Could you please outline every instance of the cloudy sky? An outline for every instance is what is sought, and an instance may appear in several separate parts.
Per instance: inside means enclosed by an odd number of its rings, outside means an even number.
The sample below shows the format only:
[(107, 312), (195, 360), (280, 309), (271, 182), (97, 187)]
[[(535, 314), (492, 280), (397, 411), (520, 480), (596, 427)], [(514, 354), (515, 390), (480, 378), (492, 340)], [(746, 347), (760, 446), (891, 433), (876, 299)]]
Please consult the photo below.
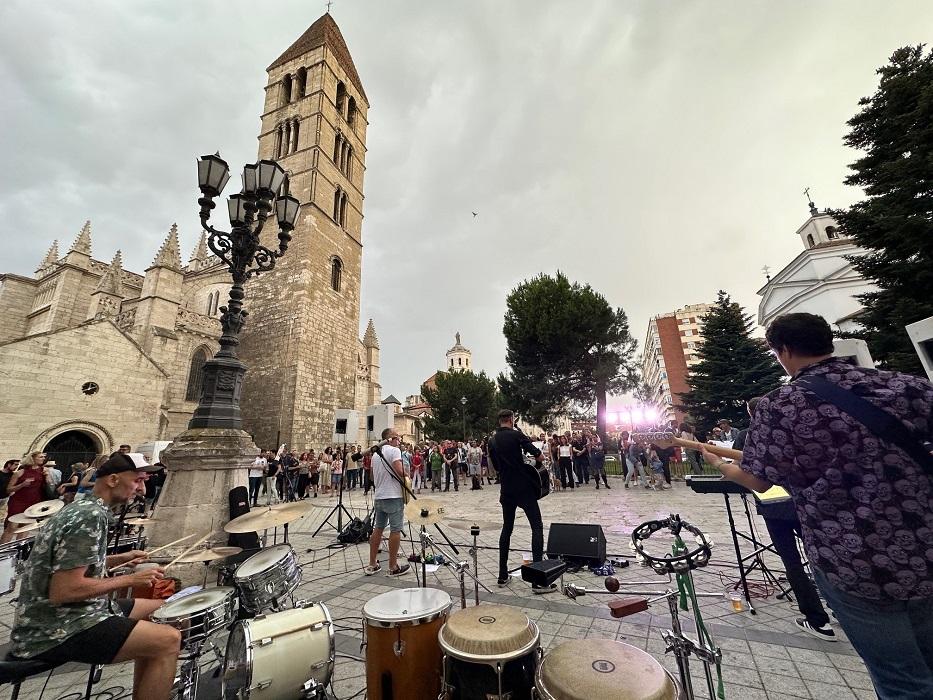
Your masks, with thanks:
[[(502, 320), (506, 293), (524, 278), (558, 269), (593, 286), (627, 313), (640, 341), (651, 315), (711, 299), (723, 287), (754, 314), (765, 264), (778, 271), (801, 250), (795, 231), (808, 214), (802, 188), (809, 186), (818, 206), (847, 206), (860, 195), (841, 183), (855, 154), (842, 146), (845, 122), (877, 84), (874, 71), (899, 46), (928, 40), (933, 23), (933, 2), (562, 1), (335, 0), (332, 12), (344, 34), (371, 103), (365, 187), (363, 325), (372, 316), (381, 341), (383, 390), (403, 398), (439, 367), (457, 330), (474, 353), (474, 364), (493, 375), (505, 365)], [(186, 258), (198, 235), (194, 158), (219, 149), (234, 167), (255, 159), (266, 67), (324, 11), (324, 1), (144, 0), (3, 0), (0, 4), (0, 146), (0, 236), (3, 270), (30, 275), (55, 237), (66, 248), (87, 218), (92, 221), (95, 257), (107, 260), (121, 247), (127, 268), (143, 271), (172, 223), (178, 222)]]

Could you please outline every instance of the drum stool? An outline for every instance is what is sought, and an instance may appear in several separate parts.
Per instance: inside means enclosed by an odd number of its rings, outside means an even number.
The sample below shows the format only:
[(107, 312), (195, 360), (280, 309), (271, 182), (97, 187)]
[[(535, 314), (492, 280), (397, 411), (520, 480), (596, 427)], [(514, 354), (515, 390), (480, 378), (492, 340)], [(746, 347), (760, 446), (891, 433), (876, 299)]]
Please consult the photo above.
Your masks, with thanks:
[[(0, 660), (0, 685), (12, 684), (11, 700), (18, 700), (21, 684), (31, 677), (49, 672), (63, 664), (31, 659), (21, 659), (7, 655)], [(90, 700), (93, 685), (100, 681), (102, 666), (93, 664), (90, 668), (84, 699)]]

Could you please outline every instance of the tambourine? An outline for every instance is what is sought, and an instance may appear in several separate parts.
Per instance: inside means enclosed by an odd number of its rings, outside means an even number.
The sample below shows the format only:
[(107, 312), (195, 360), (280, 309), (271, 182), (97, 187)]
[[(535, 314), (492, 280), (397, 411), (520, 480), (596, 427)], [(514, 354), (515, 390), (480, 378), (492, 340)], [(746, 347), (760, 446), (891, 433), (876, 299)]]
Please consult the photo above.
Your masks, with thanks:
[[(632, 534), (632, 541), (636, 552), (658, 575), (673, 574), (684, 574), (690, 570), (702, 567), (707, 565), (711, 556), (711, 546), (705, 536), (699, 528), (681, 519), (679, 515), (673, 514), (669, 518), (662, 520), (647, 521), (636, 527)], [(675, 556), (671, 552), (662, 557), (656, 557), (649, 554), (644, 550), (643, 542), (656, 532), (663, 529), (668, 529), (674, 536), (680, 536), (681, 531), (685, 530), (691, 533), (698, 544), (697, 548), (684, 554)]]

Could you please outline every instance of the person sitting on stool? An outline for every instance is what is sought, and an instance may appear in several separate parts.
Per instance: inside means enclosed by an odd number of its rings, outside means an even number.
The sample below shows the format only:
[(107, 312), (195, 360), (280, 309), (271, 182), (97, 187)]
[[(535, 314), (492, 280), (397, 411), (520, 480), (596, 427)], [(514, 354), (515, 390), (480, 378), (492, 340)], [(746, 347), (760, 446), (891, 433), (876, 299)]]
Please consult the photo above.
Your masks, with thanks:
[(108, 530), (114, 519), (109, 508), (127, 503), (140, 491), (144, 491), (145, 468), (138, 468), (130, 456), (116, 452), (99, 468), (92, 493), (55, 513), (37, 535), (20, 590), (11, 637), (11, 657), (59, 663), (73, 661), (91, 664), (106, 664), (135, 660), (133, 697), (142, 700), (168, 700), (172, 689), (181, 639), (180, 631), (172, 627), (145, 621), (162, 604), (162, 600), (108, 600), (108, 593), (132, 587), (150, 585), (164, 576), (160, 568), (151, 568), (125, 575), (104, 578), (107, 571), (114, 566), (137, 564), (148, 558), (145, 552), (136, 550), (107, 556)]

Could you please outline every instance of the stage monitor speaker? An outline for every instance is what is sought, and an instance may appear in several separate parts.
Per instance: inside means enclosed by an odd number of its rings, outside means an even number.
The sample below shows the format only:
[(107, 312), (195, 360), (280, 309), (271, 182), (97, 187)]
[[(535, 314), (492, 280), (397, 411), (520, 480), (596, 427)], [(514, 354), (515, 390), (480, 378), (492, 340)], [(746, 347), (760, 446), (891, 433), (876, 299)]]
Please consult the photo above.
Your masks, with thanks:
[(546, 551), (549, 558), (560, 558), (571, 561), (578, 561), (599, 565), (603, 564), (606, 558), (606, 539), (601, 526), (597, 524), (557, 523), (552, 523), (549, 529)]
[(347, 435), (347, 419), (336, 419), (335, 424), (335, 434), (340, 435)]
[(394, 427), (394, 418), (395, 414), (393, 405), (380, 404), (368, 407), (366, 412), (367, 422), (367, 435), (370, 445), (381, 440), (382, 433), (385, 429)]
[(521, 572), (522, 580), (531, 584), (541, 586), (548, 586), (559, 578), (567, 570), (567, 563), (563, 561), (551, 560), (540, 561), (521, 566)]

